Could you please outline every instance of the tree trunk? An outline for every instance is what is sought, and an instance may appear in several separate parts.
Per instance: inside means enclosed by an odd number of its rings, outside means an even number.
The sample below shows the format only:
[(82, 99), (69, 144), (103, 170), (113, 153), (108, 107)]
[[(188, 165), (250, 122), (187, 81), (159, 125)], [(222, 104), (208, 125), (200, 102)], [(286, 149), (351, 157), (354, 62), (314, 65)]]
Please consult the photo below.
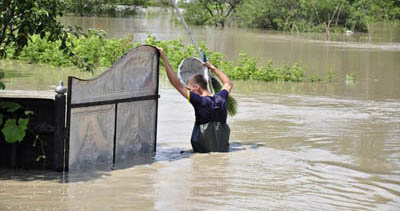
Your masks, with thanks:
[(327, 38), (327, 40), (330, 40), (330, 27), (331, 21), (329, 13), (328, 15), (329, 19), (328, 20), (326, 28)]
[(342, 3), (337, 14), (336, 20), (335, 27), (338, 27), (338, 23), (340, 15), (341, 12), (343, 7), (343, 3)]
[(392, 27), (389, 19), (386, 19), (388, 26), (390, 37), (390, 42), (392, 42), (392, 37), (393, 39), (392, 32)]
[(327, 38), (328, 42), (330, 39), (330, 30), (329, 26), (326, 27)]
[(338, 10), (341, 5), (337, 5), (333, 14), (332, 15), (331, 17), (329, 13), (328, 16), (328, 21), (326, 29), (328, 40), (330, 40), (330, 26), (335, 16), (338, 11)]
[(372, 38), (371, 34), (372, 32), (370, 28), (369, 22), (367, 19), (366, 24), (367, 22), (368, 37), (368, 41), (370, 42)]

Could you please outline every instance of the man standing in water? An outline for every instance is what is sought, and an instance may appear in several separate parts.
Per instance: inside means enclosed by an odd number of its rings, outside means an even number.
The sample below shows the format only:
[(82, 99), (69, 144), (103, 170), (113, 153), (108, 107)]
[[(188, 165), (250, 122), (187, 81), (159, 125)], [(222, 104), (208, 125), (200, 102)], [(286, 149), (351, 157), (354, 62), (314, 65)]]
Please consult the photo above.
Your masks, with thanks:
[(201, 74), (198, 74), (191, 77), (188, 82), (188, 87), (185, 87), (180, 81), (170, 65), (166, 56), (162, 49), (158, 48), (160, 52), (160, 56), (164, 63), (166, 70), (167, 76), (170, 82), (179, 93), (186, 98), (194, 107), (196, 120), (191, 139), (191, 144), (194, 152), (206, 153), (211, 152), (227, 152), (229, 149), (229, 141), (230, 129), (226, 122), (227, 118), (227, 113), (226, 104), (228, 96), (232, 88), (232, 83), (226, 75), (209, 62), (203, 64), (213, 71), (223, 84), (223, 88), (213, 96), (207, 89), (207, 82)]

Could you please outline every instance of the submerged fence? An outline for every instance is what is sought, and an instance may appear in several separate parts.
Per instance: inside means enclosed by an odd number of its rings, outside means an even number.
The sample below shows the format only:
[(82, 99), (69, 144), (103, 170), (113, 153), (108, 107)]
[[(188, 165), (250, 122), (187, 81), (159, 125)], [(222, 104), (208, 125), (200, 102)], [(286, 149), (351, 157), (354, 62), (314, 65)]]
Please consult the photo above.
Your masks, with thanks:
[[(50, 117), (50, 121), (53, 126), (51, 133), (55, 141), (49, 141), (51, 147), (45, 151), (52, 154), (51, 159), (52, 166), (48, 164), (47, 168), (59, 171), (67, 171), (73, 169), (79, 169), (97, 166), (110, 166), (134, 159), (143, 155), (155, 152), (156, 148), (158, 99), (159, 75), (159, 53), (157, 49), (151, 46), (140, 46), (125, 54), (110, 68), (100, 75), (90, 80), (84, 80), (73, 77), (68, 77), (68, 90), (67, 97), (62, 93), (56, 94), (55, 101), (59, 102), (50, 105), (56, 115)], [(43, 111), (41, 115), (47, 115)]]

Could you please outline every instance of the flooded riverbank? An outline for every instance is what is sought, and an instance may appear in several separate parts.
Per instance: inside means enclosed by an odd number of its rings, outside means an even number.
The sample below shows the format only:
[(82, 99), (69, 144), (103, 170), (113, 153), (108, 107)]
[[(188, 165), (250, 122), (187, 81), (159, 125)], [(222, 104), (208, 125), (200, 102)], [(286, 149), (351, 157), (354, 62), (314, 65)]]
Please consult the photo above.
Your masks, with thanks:
[[(355, 40), (328, 42), (312, 39), (299, 39), (295, 36), (278, 33), (246, 31), (236, 29), (221, 31), (208, 28), (198, 29), (195, 34), (213, 48), (232, 56), (239, 52), (246, 52), (259, 58), (269, 58), (280, 63), (300, 62), (309, 70), (308, 74), (326, 74), (332, 67), (337, 74), (334, 82), (310, 83), (269, 83), (249, 81), (235, 81), (233, 93), (239, 104), (238, 116), (227, 118), (232, 130), (231, 141), (231, 153), (190, 154), (190, 136), (194, 120), (193, 108), (162, 78), (160, 86), (160, 94), (157, 153), (154, 158), (142, 158), (136, 166), (112, 170), (98, 170), (86, 172), (72, 172), (64, 175), (51, 172), (35, 172), (0, 170), (0, 210), (226, 210), (400, 210), (400, 71), (400, 51), (396, 49), (398, 44), (359, 42)], [(70, 70), (65, 68), (55, 73), (51, 67), (40, 65), (27, 65), (12, 61), (0, 60), (0, 68), (6, 72), (5, 84), (9, 89), (42, 90), (52, 90), (59, 80), (65, 80)], [(187, 36), (163, 19), (158, 17), (151, 19), (109, 19), (112, 33), (126, 34), (130, 31), (148, 31), (163, 39)], [(351, 73), (356, 75), (356, 82), (345, 82), (345, 75)], [(91, 77), (86, 73), (71, 72), (80, 77)], [(369, 49), (368, 45), (389, 46)], [(166, 24), (163, 29), (154, 23)], [(139, 32), (134, 39), (142, 39)], [(132, 25), (132, 21), (140, 24)]]

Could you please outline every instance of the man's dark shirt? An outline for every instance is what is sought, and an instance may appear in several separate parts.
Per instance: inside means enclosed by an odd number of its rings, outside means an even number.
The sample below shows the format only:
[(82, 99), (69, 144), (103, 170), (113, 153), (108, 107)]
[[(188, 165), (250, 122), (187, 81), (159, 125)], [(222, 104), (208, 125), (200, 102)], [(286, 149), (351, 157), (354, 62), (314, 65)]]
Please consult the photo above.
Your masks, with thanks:
[(193, 92), (190, 92), (190, 96), (189, 101), (193, 106), (195, 110), (196, 124), (198, 125), (210, 122), (217, 122), (226, 123), (227, 117), (227, 113), (226, 104), (228, 96), (228, 91), (224, 89), (215, 94), (214, 96), (201, 96)]

